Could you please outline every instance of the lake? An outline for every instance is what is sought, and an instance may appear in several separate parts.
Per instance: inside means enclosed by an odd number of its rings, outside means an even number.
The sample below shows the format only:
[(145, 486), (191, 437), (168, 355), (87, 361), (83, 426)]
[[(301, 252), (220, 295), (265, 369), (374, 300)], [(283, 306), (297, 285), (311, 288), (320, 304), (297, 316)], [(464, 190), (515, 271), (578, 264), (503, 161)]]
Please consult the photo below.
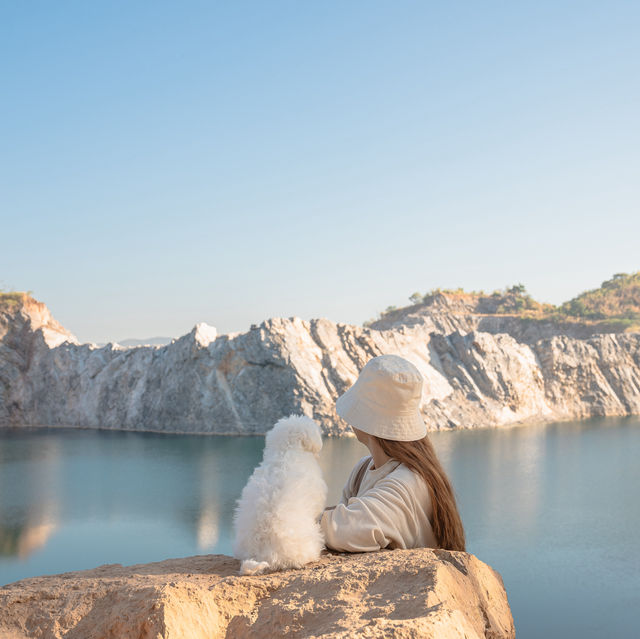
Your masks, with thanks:
[[(628, 637), (637, 636), (637, 613), (640, 608), (640, 418), (609, 418), (512, 428), (431, 433), (432, 440), (455, 487), (466, 532), (469, 551), (499, 571), (505, 583), (519, 639)], [(78, 430), (24, 429), (0, 431), (0, 585), (30, 576), (89, 568), (106, 563), (134, 564), (196, 554), (231, 553), (231, 519), (234, 505), (249, 475), (260, 460), (265, 439)], [(329, 502), (334, 503), (353, 464), (367, 452), (355, 439), (326, 440), (321, 461), (329, 486)]]

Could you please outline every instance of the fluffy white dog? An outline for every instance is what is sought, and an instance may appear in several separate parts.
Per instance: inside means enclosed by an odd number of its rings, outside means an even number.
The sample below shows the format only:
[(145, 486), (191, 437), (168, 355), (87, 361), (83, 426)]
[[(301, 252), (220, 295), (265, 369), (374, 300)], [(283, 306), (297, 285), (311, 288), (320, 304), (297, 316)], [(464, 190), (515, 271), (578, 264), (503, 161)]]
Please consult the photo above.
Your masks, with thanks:
[(325, 542), (317, 521), (324, 508), (327, 490), (317, 459), (322, 446), (321, 433), (315, 421), (307, 417), (292, 415), (280, 419), (267, 434), (262, 463), (253, 472), (239, 499), (234, 518), (235, 537), (234, 556), (242, 561), (240, 574), (258, 574), (267, 570), (298, 568), (311, 561), (318, 559)]

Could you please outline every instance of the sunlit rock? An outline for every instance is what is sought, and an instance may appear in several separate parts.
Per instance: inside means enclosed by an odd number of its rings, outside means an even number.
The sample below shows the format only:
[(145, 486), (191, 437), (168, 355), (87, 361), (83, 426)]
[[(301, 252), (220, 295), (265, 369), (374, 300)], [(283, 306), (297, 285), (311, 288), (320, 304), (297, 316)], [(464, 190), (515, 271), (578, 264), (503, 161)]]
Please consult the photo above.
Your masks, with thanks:
[(295, 636), (304, 637), (437, 637), (441, 639), (511, 639), (515, 637), (513, 620), (500, 574), (470, 554), (419, 548), (348, 555), (327, 554), (303, 569), (248, 577), (238, 576), (239, 561), (220, 555), (199, 556), (128, 567), (108, 565), (92, 570), (23, 580), (0, 588), (0, 636), (21, 639), (35, 637), (68, 638), (117, 637), (121, 639), (145, 637), (187, 637), (194, 639)]

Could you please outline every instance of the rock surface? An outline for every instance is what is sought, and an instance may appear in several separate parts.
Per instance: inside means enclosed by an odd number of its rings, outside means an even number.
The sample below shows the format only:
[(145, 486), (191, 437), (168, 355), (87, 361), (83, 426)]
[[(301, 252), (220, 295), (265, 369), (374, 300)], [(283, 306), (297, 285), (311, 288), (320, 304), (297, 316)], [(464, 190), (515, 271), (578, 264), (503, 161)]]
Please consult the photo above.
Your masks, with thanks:
[(45, 306), (33, 300), (16, 312), (0, 312), (0, 427), (44, 426), (100, 428), (194, 433), (257, 434), (266, 432), (281, 417), (295, 412), (318, 419), (327, 435), (339, 435), (350, 430), (335, 414), (334, 400), (356, 380), (359, 371), (371, 357), (394, 352), (414, 362), (426, 380), (422, 409), (428, 429), (485, 427), (599, 416), (640, 414), (640, 334), (591, 334), (586, 326), (531, 322), (513, 317), (481, 317), (444, 300), (418, 312), (385, 317), (386, 324), (368, 328), (335, 323), (325, 319), (272, 318), (244, 333), (218, 335), (214, 328), (200, 323), (188, 334), (163, 347), (123, 348), (113, 344), (102, 347), (79, 343), (50, 317)]
[(238, 577), (239, 561), (220, 555), (201, 556), (126, 567), (111, 564), (96, 569), (23, 580), (0, 588), (0, 636), (6, 639), (41, 637), (75, 639), (114, 637), (121, 639), (196, 639), (268, 637), (436, 637), (440, 639), (515, 638), (513, 621), (500, 574), (469, 553), (423, 549), (385, 551), (355, 555), (327, 554), (305, 568), (253, 577)]

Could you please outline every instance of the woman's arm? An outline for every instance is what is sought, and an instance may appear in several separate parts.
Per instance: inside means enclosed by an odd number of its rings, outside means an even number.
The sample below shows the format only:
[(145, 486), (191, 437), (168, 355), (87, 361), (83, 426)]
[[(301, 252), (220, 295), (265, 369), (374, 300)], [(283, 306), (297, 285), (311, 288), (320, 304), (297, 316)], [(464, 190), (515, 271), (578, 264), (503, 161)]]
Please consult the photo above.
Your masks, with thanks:
[(347, 504), (339, 504), (332, 510), (324, 512), (321, 521), (321, 525), (327, 547), (340, 551), (357, 552), (373, 551), (385, 548), (391, 544), (395, 547), (406, 548), (408, 538), (415, 538), (417, 524), (411, 498), (406, 485), (393, 478), (384, 478), (362, 496), (350, 498)]

